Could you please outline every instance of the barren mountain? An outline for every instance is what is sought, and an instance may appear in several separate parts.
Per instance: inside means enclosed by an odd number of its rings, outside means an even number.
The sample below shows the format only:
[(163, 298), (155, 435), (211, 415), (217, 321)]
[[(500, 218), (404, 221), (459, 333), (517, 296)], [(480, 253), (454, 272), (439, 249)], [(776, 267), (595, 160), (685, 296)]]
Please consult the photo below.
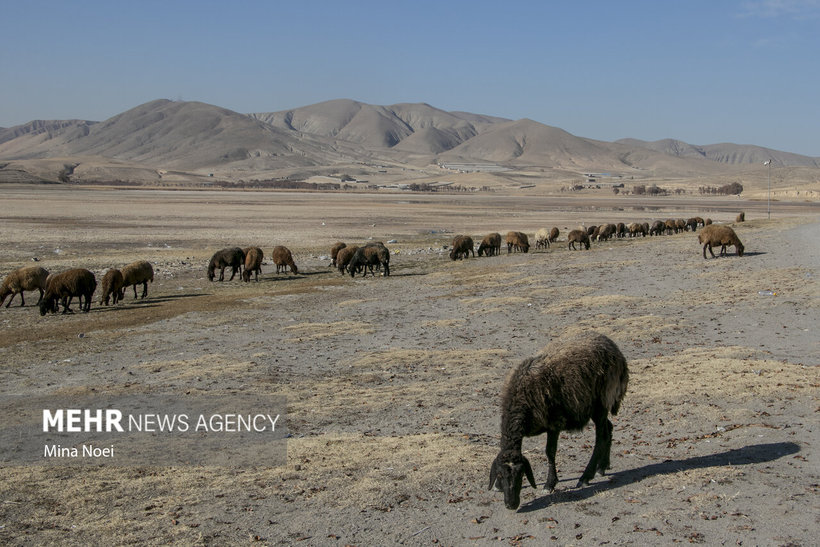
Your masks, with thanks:
[(775, 164), (798, 167), (820, 167), (820, 158), (816, 158), (775, 150), (753, 145), (741, 145), (729, 143), (725, 143), (706, 145), (693, 145), (674, 139), (665, 139), (651, 142), (634, 139), (622, 139), (614, 142), (627, 146), (643, 148), (682, 158), (703, 158), (725, 164), (760, 164), (770, 159), (774, 160)]
[[(632, 176), (698, 176), (736, 173), (738, 165), (757, 164), (772, 157), (780, 166), (819, 167), (820, 159), (755, 147), (729, 144), (695, 146), (672, 140), (649, 142), (627, 139), (611, 143), (574, 136), (564, 130), (527, 119), (513, 120), (462, 112), (446, 112), (424, 103), (381, 106), (340, 99), (279, 112), (243, 114), (205, 103), (158, 100), (138, 106), (102, 122), (78, 120), (35, 121), (0, 131), (0, 181), (43, 180), (119, 180), (139, 182), (182, 182), (213, 173), (220, 179), (230, 181), (284, 177), (299, 178), (350, 171), (367, 176), (384, 172), (382, 164), (393, 165), (400, 177), (403, 165), (416, 171), (434, 163), (453, 162), (493, 163), (516, 169), (536, 167), (543, 173), (560, 171), (562, 178), (587, 171), (610, 171)], [(176, 179), (165, 175), (176, 170)]]

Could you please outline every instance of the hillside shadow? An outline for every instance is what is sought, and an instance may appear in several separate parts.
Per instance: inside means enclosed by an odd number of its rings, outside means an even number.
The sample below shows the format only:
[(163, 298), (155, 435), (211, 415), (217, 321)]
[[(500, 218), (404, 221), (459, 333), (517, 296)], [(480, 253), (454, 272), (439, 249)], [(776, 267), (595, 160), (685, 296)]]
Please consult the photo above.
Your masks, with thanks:
[(715, 454), (678, 460), (668, 460), (629, 470), (620, 471), (610, 474), (601, 482), (593, 483), (583, 488), (543, 495), (520, 507), (519, 512), (529, 512), (539, 510), (555, 504), (584, 500), (604, 491), (625, 486), (639, 482), (649, 477), (676, 473), (683, 471), (713, 467), (747, 465), (768, 462), (800, 452), (800, 445), (790, 442), (773, 443), (752, 445)]

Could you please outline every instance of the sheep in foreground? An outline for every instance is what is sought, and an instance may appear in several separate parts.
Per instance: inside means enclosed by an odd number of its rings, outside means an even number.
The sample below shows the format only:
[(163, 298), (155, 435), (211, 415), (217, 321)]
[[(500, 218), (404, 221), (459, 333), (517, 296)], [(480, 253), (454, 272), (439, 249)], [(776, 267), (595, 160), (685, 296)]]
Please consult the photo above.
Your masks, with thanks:
[(706, 226), (699, 232), (698, 237), (699, 242), (703, 245), (703, 258), (706, 259), (706, 253), (707, 247), (713, 258), (715, 257), (712, 247), (717, 245), (721, 245), (720, 256), (727, 256), (727, 245), (734, 245), (738, 256), (743, 256), (744, 251), (744, 247), (735, 232), (730, 226), (710, 224)]
[(347, 267), (352, 278), (359, 270), (363, 270), (363, 277), (365, 277), (369, 268), (370, 273), (374, 276), (373, 267), (382, 267), (384, 271), (384, 276), (389, 276), (389, 262), (390, 254), (388, 249), (381, 243), (370, 243), (362, 247), (358, 248), (352, 257)]
[(142, 294), (139, 298), (145, 298), (148, 292), (147, 287), (148, 282), (153, 282), (154, 274), (152, 265), (148, 261), (140, 260), (124, 266), (121, 271), (123, 278), (123, 288), (120, 299), (124, 297), (124, 292), (129, 286), (133, 286), (134, 298), (137, 299), (137, 285), (142, 284), (143, 288)]
[(545, 248), (545, 249), (550, 247), (549, 235), (549, 231), (545, 228), (541, 228), (536, 231), (535, 236), (535, 249)]
[(590, 242), (589, 237), (586, 231), (581, 229), (577, 229), (569, 232), (568, 237), (568, 249), (576, 250), (575, 243), (583, 244), (588, 251), (590, 247)]
[(529, 248), (528, 236), (524, 233), (516, 231), (511, 231), (506, 234), (506, 242), (509, 255), (513, 250), (528, 253)]
[(44, 315), (49, 311), (56, 313), (59, 307), (58, 302), (62, 301), (63, 313), (74, 313), (69, 307), (74, 296), (79, 297), (80, 307), (83, 312), (90, 311), (92, 297), (97, 285), (94, 274), (87, 269), (77, 268), (49, 276), (44, 296), (39, 305), (40, 316)]
[(578, 486), (586, 485), (599, 471), (602, 475), (609, 467), (613, 425), (608, 418), (608, 413), (617, 414), (628, 385), (628, 370), (626, 360), (615, 343), (604, 335), (594, 333), (581, 339), (565, 339), (552, 342), (537, 356), (524, 360), (508, 376), (501, 398), (501, 432), (500, 451), (491, 466), (489, 488), (497, 485), (504, 493), (505, 506), (513, 511), (520, 505), (520, 493), (524, 475), (534, 489), (536, 484), (530, 463), (522, 453), (522, 438), (547, 433), (546, 451), (549, 467), (545, 488), (552, 492), (558, 481), (555, 460), (560, 432), (566, 430), (581, 430), (590, 420), (594, 421), (596, 438), (591, 458), (579, 480)]
[(255, 281), (258, 281), (259, 274), (261, 273), (261, 266), (264, 256), (262, 249), (258, 247), (249, 247), (242, 250), (245, 254), (244, 269), (242, 276), (243, 281), (248, 282), (250, 281), (251, 273), (254, 274)]
[(471, 252), (475, 258), (474, 242), (470, 236), (458, 235), (453, 239), (451, 252), (449, 254), (451, 260), (457, 260), (462, 258), (469, 258)]
[(342, 249), (346, 247), (346, 243), (342, 242), (336, 242), (331, 249), (331, 267), (335, 267), (337, 263), (338, 252)]
[(113, 304), (116, 305), (123, 297), (123, 287), (124, 279), (121, 271), (115, 268), (111, 268), (106, 272), (101, 281), (102, 293), (100, 299), (99, 304), (108, 306), (113, 297)]
[(39, 266), (29, 266), (20, 268), (9, 273), (5, 278), (0, 289), (0, 306), (4, 302), (7, 296), (12, 295), (6, 305), (7, 309), (11, 304), (16, 294), (20, 294), (21, 307), (25, 306), (24, 295), (24, 291), (38, 290), (40, 294), (38, 304), (42, 301), (46, 285), (46, 280), (49, 274), (47, 270)]
[(298, 269), (294, 262), (291, 251), (287, 247), (281, 246), (275, 246), (272, 251), (272, 259), (276, 267), (276, 273), (287, 272), (288, 266), (293, 274), (298, 274)]
[(500, 254), (501, 244), (501, 234), (494, 232), (485, 236), (479, 246), (478, 251), (478, 256), (486, 255), (488, 257)]
[(336, 256), (335, 264), (340, 273), (344, 274), (347, 267), (356, 251), (357, 251), (359, 247), (354, 245), (355, 246), (347, 246), (339, 250)]
[(215, 277), (215, 271), (218, 267), (220, 270), (219, 281), (224, 281), (224, 272), (226, 267), (231, 267), (232, 273), (229, 280), (233, 280), (236, 273), (240, 271), (245, 259), (244, 253), (240, 247), (232, 247), (222, 249), (213, 254), (208, 265), (207, 272), (209, 281), (213, 281)]

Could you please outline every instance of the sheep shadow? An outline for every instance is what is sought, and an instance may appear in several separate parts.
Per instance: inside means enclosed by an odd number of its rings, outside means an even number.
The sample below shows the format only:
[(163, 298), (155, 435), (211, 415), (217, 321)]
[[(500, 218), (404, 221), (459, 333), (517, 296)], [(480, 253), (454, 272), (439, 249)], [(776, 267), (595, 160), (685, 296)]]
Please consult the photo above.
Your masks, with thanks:
[(713, 467), (759, 464), (771, 461), (800, 452), (800, 445), (790, 442), (773, 443), (752, 445), (715, 454), (676, 460), (667, 460), (628, 470), (620, 471), (607, 475), (604, 480), (579, 489), (544, 495), (522, 506), (518, 511), (523, 513), (543, 509), (553, 504), (585, 500), (603, 491), (636, 483), (653, 476), (671, 474), (683, 471)]

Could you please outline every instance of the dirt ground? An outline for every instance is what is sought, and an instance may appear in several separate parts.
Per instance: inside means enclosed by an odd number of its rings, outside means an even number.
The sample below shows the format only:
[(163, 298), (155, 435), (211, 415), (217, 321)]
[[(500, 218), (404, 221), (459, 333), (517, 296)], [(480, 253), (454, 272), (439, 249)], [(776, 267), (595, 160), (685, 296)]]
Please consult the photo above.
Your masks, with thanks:
[[(2, 187), (0, 273), (35, 262), (54, 272), (82, 265), (100, 277), (106, 268), (145, 258), (154, 264), (156, 276), (144, 301), (129, 294), (118, 307), (94, 304), (89, 314), (39, 316), (36, 292), (0, 311), (0, 393), (33, 396), (61, 393), (248, 393), (287, 397), (287, 464), (270, 466), (261, 452), (256, 467), (7, 465), (0, 467), (0, 544), (49, 544), (492, 545), (706, 544), (813, 545), (818, 531), (820, 339), (816, 328), (820, 298), (820, 209), (813, 203), (774, 203), (769, 221), (765, 203), (728, 199), (511, 197), (492, 195), (385, 195), (117, 190), (32, 186)], [(519, 511), (505, 510), (502, 493), (487, 489), (489, 468), (500, 442), (498, 398), (505, 372), (561, 334), (579, 340), (593, 330), (615, 339), (630, 364), (630, 387), (615, 423), (610, 473), (581, 488), (573, 487), (592, 453), (593, 429), (563, 434), (558, 449), (558, 488), (546, 493), (545, 436), (524, 440), (539, 488), (524, 487)], [(702, 216), (729, 223), (744, 209), (747, 221), (734, 226), (747, 253), (704, 261), (695, 233), (595, 242), (590, 251), (568, 251), (566, 230), (582, 224)], [(209, 256), (221, 247), (258, 245), (267, 253), (279, 243), (292, 249), (300, 274), (278, 274), (266, 257), (260, 282), (209, 282), (204, 273)], [(562, 231), (558, 242), (545, 250), (452, 262), (446, 249), (455, 233), (482, 234), (554, 226)], [(380, 239), (391, 249), (391, 276), (350, 279), (329, 268), (329, 246), (339, 239), (353, 245)]]

